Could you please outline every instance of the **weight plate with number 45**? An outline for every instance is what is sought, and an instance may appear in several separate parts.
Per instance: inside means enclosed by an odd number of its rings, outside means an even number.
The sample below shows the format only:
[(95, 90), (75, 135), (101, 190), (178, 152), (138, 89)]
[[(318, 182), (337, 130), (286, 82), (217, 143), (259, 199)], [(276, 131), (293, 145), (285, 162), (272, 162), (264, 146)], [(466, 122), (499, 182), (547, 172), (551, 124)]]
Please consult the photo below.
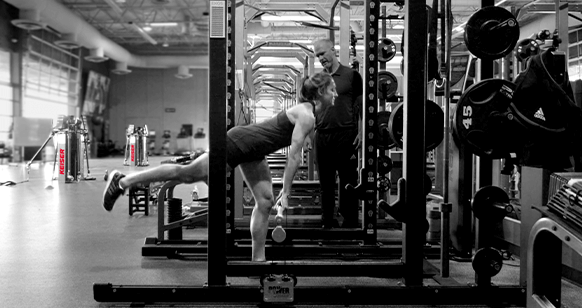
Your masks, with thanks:
[(521, 147), (520, 138), (521, 127), (515, 120), (509, 108), (516, 85), (509, 81), (498, 79), (486, 79), (471, 86), (463, 93), (457, 105), (453, 122), (453, 131), (455, 140), (466, 146), (476, 155), (493, 159), (507, 158), (518, 152)]

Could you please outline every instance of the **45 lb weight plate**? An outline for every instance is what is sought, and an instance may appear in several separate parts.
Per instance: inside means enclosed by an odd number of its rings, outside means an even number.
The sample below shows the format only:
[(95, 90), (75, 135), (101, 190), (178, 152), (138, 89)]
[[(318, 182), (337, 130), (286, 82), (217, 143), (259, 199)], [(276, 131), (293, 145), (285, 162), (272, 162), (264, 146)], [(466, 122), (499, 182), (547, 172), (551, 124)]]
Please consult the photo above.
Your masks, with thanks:
[(515, 119), (509, 108), (516, 86), (512, 82), (499, 79), (486, 79), (469, 87), (462, 95), (457, 104), (453, 124), (453, 133), (456, 140), (467, 147), (476, 155), (493, 159), (508, 158), (511, 153), (518, 153), (520, 147), (520, 135), (521, 127)]

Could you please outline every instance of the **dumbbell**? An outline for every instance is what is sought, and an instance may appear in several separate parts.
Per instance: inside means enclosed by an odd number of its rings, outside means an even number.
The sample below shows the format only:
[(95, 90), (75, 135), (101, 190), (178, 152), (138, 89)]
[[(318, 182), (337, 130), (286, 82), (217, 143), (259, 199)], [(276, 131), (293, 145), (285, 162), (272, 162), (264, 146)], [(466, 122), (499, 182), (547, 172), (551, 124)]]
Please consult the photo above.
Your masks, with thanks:
[(282, 243), (286, 238), (286, 233), (282, 226), (283, 220), (284, 218), (283, 213), (284, 209), (280, 204), (277, 208), (277, 214), (275, 218), (276, 224), (277, 224), (276, 228), (272, 231), (272, 238), (275, 242), (280, 243)]
[(513, 207), (510, 203), (509, 197), (503, 189), (495, 186), (486, 186), (479, 189), (475, 194), (472, 200), (471, 205), (475, 216), (481, 220), (487, 222), (496, 223), (502, 221), (505, 216), (513, 211)]

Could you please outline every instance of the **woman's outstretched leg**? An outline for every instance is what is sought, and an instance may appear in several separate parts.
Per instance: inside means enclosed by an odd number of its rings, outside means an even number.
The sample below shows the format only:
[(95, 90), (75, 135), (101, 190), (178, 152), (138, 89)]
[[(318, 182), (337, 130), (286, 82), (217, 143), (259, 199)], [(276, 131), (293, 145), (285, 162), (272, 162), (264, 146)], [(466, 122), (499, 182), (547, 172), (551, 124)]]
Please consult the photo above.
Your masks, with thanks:
[(200, 156), (187, 165), (180, 165), (166, 164), (153, 168), (138, 172), (133, 173), (126, 175), (117, 170), (112, 171), (108, 179), (103, 196), (103, 206), (106, 211), (111, 211), (118, 197), (122, 195), (126, 189), (138, 184), (148, 184), (152, 182), (176, 180), (185, 183), (192, 183), (200, 181), (207, 182), (208, 172), (208, 152)]
[(268, 231), (268, 220), (270, 212), (275, 203), (274, 197), (272, 191), (272, 184), (270, 171), (266, 159), (263, 160), (254, 162), (244, 163), (240, 165), (242, 173), (248, 186), (251, 188), (255, 202), (255, 206), (252, 212), (250, 224), (250, 228), (252, 240), (252, 261), (266, 261), (265, 250), (265, 244)]

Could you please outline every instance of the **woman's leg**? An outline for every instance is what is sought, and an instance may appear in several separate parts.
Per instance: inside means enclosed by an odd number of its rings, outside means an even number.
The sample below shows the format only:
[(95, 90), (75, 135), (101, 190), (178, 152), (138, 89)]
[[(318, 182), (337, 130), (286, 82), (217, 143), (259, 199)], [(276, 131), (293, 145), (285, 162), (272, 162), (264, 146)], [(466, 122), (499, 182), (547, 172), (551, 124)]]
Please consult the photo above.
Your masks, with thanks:
[(203, 154), (193, 161), (186, 165), (163, 164), (157, 167), (139, 172), (128, 174), (119, 181), (122, 188), (127, 188), (133, 185), (140, 184), (147, 184), (152, 182), (176, 180), (185, 183), (192, 183), (200, 181), (207, 182), (208, 174), (208, 153)]
[(250, 228), (252, 240), (252, 261), (265, 261), (265, 244), (268, 231), (268, 220), (270, 212), (275, 203), (274, 197), (272, 191), (272, 184), (271, 175), (267, 161), (264, 159), (259, 161), (244, 163), (240, 165), (241, 170), (247, 184), (251, 189), (255, 202), (255, 206), (252, 212), (250, 224)]

